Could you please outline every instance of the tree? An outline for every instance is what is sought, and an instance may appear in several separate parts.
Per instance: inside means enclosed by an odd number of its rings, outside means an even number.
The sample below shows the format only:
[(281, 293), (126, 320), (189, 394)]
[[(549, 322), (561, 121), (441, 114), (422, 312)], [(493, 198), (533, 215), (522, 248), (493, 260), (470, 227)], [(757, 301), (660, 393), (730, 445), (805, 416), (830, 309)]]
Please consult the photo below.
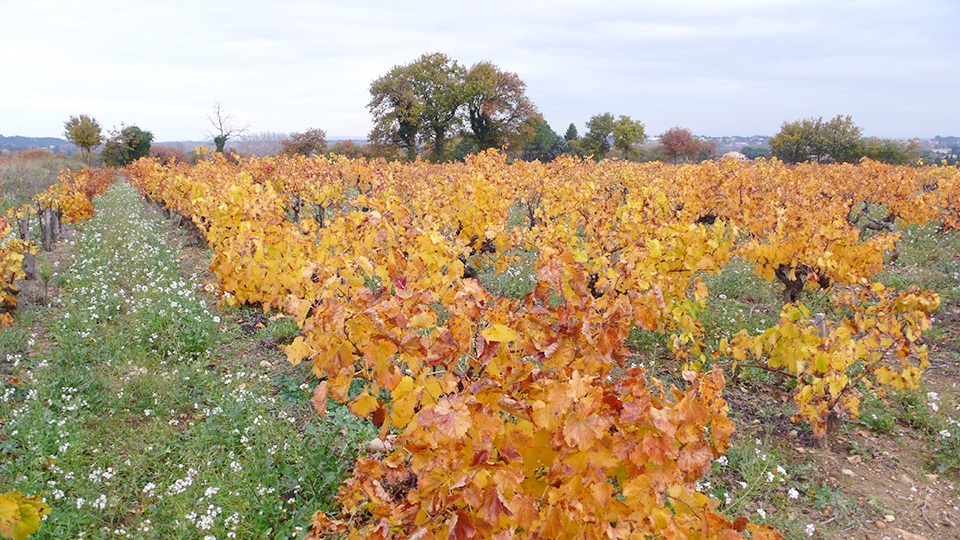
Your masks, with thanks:
[(415, 159), (417, 152), (418, 136), (420, 129), (419, 104), (413, 92), (413, 85), (406, 73), (406, 67), (396, 66), (390, 72), (374, 81), (371, 85), (370, 91), (372, 98), (368, 106), (374, 120), (374, 126), (367, 138), (377, 147), (394, 146), (406, 152), (407, 158), (411, 160)]
[(812, 152), (812, 148), (818, 135), (817, 119), (804, 119), (793, 122), (784, 122), (779, 132), (770, 139), (771, 154), (782, 161), (789, 163), (797, 163), (809, 160)]
[(463, 122), (459, 114), (463, 103), (463, 81), (467, 70), (442, 53), (423, 54), (411, 64), (395, 67), (385, 75), (372, 83), (370, 90), (372, 98), (368, 106), (374, 118), (374, 127), (368, 138), (377, 145), (393, 145), (406, 150), (408, 159), (414, 159), (420, 142), (432, 147), (432, 160), (442, 161), (448, 135)]
[[(428, 149), (432, 160), (441, 162), (455, 146), (447, 143), (450, 137), (459, 134), (469, 137), (478, 150), (506, 147), (517, 148), (534, 135), (530, 119), (540, 118), (536, 108), (525, 93), (526, 85), (516, 74), (504, 71), (490, 62), (480, 62), (468, 70), (442, 53), (423, 54), (413, 63), (395, 67), (372, 83), (370, 89), (371, 99), (368, 105), (375, 125), (367, 138), (379, 148), (394, 147), (404, 151), (408, 159), (415, 159), (420, 149)], [(460, 144), (461, 153), (469, 147)]]
[(561, 155), (568, 152), (569, 148), (565, 140), (554, 132), (547, 122), (539, 119), (536, 134), (532, 139), (524, 145), (521, 156), (523, 160), (530, 161), (538, 160), (544, 163), (552, 161)]
[(227, 142), (232, 139), (244, 134), (248, 130), (249, 126), (239, 127), (233, 124), (233, 115), (228, 114), (224, 111), (219, 101), (215, 103), (213, 116), (207, 116), (208, 120), (216, 131), (211, 136), (216, 147), (217, 152), (223, 153)]
[(770, 151), (768, 148), (764, 148), (745, 146), (740, 151), (744, 156), (751, 160), (759, 158), (766, 157)]
[(818, 157), (818, 161), (823, 161), (824, 156), (835, 162), (842, 163), (856, 162), (863, 156), (862, 135), (862, 129), (854, 124), (850, 115), (844, 116), (839, 115), (822, 125), (820, 138), (822, 155)]
[(695, 158), (697, 162), (700, 162), (717, 158), (718, 153), (717, 150), (717, 143), (712, 140), (706, 140), (702, 141), (697, 141), (698, 148), (698, 152)]
[(700, 151), (700, 146), (690, 129), (678, 126), (669, 129), (660, 135), (660, 143), (663, 148), (663, 152), (666, 157), (676, 163), (682, 159), (692, 159), (697, 156)]
[(466, 74), (463, 91), (468, 124), (471, 131), (470, 136), (480, 151), (491, 148), (516, 147), (524, 137), (524, 127), (529, 119), (541, 117), (536, 107), (525, 93), (526, 84), (517, 74), (500, 70), (498, 66), (486, 61), (475, 64)]
[(611, 147), (608, 139), (614, 131), (615, 123), (615, 119), (613, 115), (608, 112), (603, 114), (595, 115), (586, 123), (587, 132), (581, 142), (581, 149), (587, 155), (593, 155), (594, 159), (599, 161), (605, 157)]
[(104, 142), (101, 127), (97, 121), (84, 113), (79, 116), (71, 116), (69, 120), (65, 122), (65, 131), (64, 133), (66, 140), (80, 148), (83, 156), (89, 167), (92, 156), (92, 150)]
[(890, 164), (905, 165), (917, 163), (922, 155), (922, 150), (920, 146), (919, 141), (915, 139), (905, 143), (900, 143), (890, 139), (869, 138), (862, 141), (864, 156), (874, 160)]
[(632, 120), (629, 116), (620, 115), (615, 124), (613, 130), (613, 145), (621, 151), (625, 159), (629, 159), (634, 153), (634, 146), (642, 143), (646, 138), (644, 126), (641, 122)]
[(281, 143), (281, 153), (289, 155), (303, 155), (309, 157), (314, 154), (323, 154), (326, 150), (326, 132), (321, 129), (313, 128), (301, 133), (292, 133), (288, 139), (284, 139)]
[(353, 141), (351, 140), (344, 140), (340, 141), (336, 141), (331, 148), (329, 153), (332, 155), (342, 155), (349, 158), (358, 158), (362, 153), (362, 148)]
[(565, 141), (569, 142), (570, 141), (574, 141), (579, 139), (578, 131), (574, 123), (570, 123), (564, 136)]
[(115, 130), (111, 133), (111, 137), (104, 143), (104, 148), (101, 152), (101, 156), (105, 164), (112, 167), (124, 167), (143, 157), (149, 156), (153, 136), (151, 132), (142, 130), (135, 125), (122, 127), (119, 131)]
[(780, 132), (770, 139), (771, 154), (786, 163), (798, 163), (803, 161), (814, 160), (819, 163), (828, 162), (854, 162), (863, 156), (862, 130), (854, 124), (851, 117), (839, 115), (826, 123), (822, 118), (810, 118), (782, 123)]
[(453, 158), (456, 161), (464, 161), (467, 156), (472, 154), (476, 154), (478, 150), (477, 146), (473, 139), (465, 136), (460, 139), (454, 147)]

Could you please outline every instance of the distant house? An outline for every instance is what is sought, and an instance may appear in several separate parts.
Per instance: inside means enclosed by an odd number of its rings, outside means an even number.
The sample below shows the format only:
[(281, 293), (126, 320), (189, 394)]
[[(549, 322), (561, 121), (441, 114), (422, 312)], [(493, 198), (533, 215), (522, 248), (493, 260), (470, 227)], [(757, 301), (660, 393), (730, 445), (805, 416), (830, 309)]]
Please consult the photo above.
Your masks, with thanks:
[(748, 158), (743, 153), (735, 151), (724, 153), (721, 159), (731, 158), (742, 162), (744, 161), (748, 161)]

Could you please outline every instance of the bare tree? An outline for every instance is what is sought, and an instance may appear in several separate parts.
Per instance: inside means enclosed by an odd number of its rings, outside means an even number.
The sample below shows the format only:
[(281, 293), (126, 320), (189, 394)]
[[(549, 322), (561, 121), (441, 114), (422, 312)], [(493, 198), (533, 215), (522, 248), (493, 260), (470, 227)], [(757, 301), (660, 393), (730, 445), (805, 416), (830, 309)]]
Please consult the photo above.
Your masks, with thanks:
[(218, 100), (215, 104), (213, 116), (207, 116), (208, 120), (217, 132), (211, 135), (216, 146), (217, 152), (223, 152), (226, 144), (229, 140), (237, 137), (245, 133), (248, 129), (249, 125), (241, 127), (234, 125), (233, 120), (233, 115), (225, 113), (221, 104)]

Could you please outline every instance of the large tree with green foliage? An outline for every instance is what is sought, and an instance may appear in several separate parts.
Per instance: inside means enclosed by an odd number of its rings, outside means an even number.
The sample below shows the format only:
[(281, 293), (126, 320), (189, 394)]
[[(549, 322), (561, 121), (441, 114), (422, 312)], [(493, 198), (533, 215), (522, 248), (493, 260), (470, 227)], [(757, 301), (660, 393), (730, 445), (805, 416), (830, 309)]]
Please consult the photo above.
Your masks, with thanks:
[(822, 118), (808, 118), (782, 124), (780, 132), (770, 139), (771, 154), (781, 160), (790, 163), (797, 163), (811, 160), (819, 163), (830, 162), (854, 162), (863, 156), (862, 129), (854, 124), (850, 116), (839, 115), (825, 123)]
[(624, 159), (630, 159), (635, 153), (635, 145), (642, 144), (646, 137), (644, 125), (641, 122), (632, 120), (629, 116), (620, 115), (614, 125), (613, 132), (613, 145), (622, 152)]
[(536, 133), (533, 138), (524, 145), (521, 156), (524, 160), (531, 161), (538, 160), (544, 163), (552, 161), (561, 155), (569, 151), (567, 141), (562, 137), (555, 133), (547, 122), (543, 120), (537, 120), (537, 128)]
[(417, 97), (414, 93), (414, 87), (405, 66), (396, 66), (390, 72), (374, 81), (370, 86), (371, 100), (367, 107), (373, 116), (374, 126), (368, 137), (373, 144), (380, 147), (393, 146), (405, 152), (408, 159), (412, 160), (416, 158), (418, 146), (418, 136), (421, 128), (420, 121), (420, 112), (421, 106)]
[(458, 128), (462, 120), (460, 114), (464, 99), (464, 80), (466, 69), (442, 53), (432, 53), (423, 55), (412, 63), (402, 66), (396, 66), (385, 75), (373, 82), (370, 89), (371, 99), (368, 108), (373, 116), (374, 127), (368, 138), (377, 145), (394, 145), (406, 151), (408, 158), (414, 159), (420, 142), (432, 149), (432, 159), (439, 161), (443, 159), (448, 136)]
[(64, 123), (65, 129), (64, 135), (67, 141), (79, 147), (84, 158), (88, 166), (90, 165), (93, 149), (103, 144), (104, 140), (101, 127), (97, 121), (89, 115), (82, 114), (78, 116), (71, 116), (69, 120)]
[(470, 136), (480, 151), (491, 148), (514, 147), (518, 146), (522, 140), (532, 135), (524, 132), (531, 119), (540, 118), (537, 108), (525, 93), (526, 85), (517, 74), (504, 71), (490, 61), (476, 63), (466, 74), (463, 88), (467, 123), (470, 130)]
[(107, 166), (116, 167), (124, 167), (143, 157), (149, 156), (153, 136), (151, 132), (142, 130), (135, 125), (122, 127), (119, 131), (113, 131), (110, 138), (104, 143), (104, 148), (101, 152), (101, 157)]
[(862, 148), (864, 156), (879, 162), (900, 165), (908, 165), (917, 163), (920, 159), (923, 153), (918, 140), (914, 139), (910, 141), (902, 143), (894, 140), (888, 139), (869, 138), (862, 141)]
[(592, 116), (585, 125), (587, 131), (580, 143), (581, 151), (586, 155), (592, 155), (594, 159), (599, 161), (604, 158), (610, 149), (610, 144), (607, 139), (613, 134), (616, 122), (615, 118), (610, 112), (605, 113)]
[(414, 159), (421, 148), (428, 149), (432, 160), (439, 161), (447, 158), (448, 138), (462, 133), (473, 145), (462, 141), (457, 152), (461, 154), (471, 148), (482, 150), (489, 148), (518, 147), (535, 134), (529, 121), (540, 116), (525, 92), (526, 85), (516, 74), (504, 71), (490, 62), (480, 62), (468, 70), (442, 53), (425, 54), (410, 64), (395, 67), (372, 83), (370, 88), (371, 98), (368, 107), (373, 117), (374, 126), (367, 139), (379, 147), (395, 147), (405, 152), (408, 159)]

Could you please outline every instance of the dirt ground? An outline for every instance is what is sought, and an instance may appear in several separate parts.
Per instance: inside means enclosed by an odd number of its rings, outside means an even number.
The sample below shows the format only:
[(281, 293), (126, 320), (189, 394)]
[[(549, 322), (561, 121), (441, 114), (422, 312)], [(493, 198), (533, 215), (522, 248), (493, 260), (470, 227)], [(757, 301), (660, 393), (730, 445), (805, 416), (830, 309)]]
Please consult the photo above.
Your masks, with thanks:
[[(925, 447), (925, 438), (908, 427), (901, 427), (895, 434), (875, 435), (865, 429), (846, 430), (827, 451), (797, 445), (797, 453), (816, 461), (827, 478), (858, 504), (862, 521), (858, 528), (840, 533), (835, 538), (860, 538), (875, 540), (902, 538), (906, 540), (960, 539), (960, 480), (924, 471), (924, 465), (932, 458)], [(952, 354), (953, 359), (943, 356), (943, 346), (932, 345), (934, 359), (925, 374), (925, 390), (938, 393), (943, 404), (957, 403), (960, 396), (960, 364)]]
[[(738, 430), (750, 436), (763, 430), (770, 436), (769, 442), (793, 468), (814, 472), (805, 479), (841, 493), (848, 506), (843, 516), (829, 508), (819, 509), (810, 504), (790, 507), (788, 519), (795, 519), (800, 512), (803, 521), (817, 525), (817, 538), (880, 540), (937, 540), (960, 539), (960, 479), (932, 473), (929, 464), (932, 457), (927, 446), (930, 440), (911, 426), (897, 424), (891, 433), (875, 434), (855, 421), (846, 420), (827, 448), (822, 448), (814, 437), (789, 422), (789, 415), (782, 412), (789, 409), (789, 395), (760, 395), (742, 389), (733, 384), (726, 395), (733, 414), (739, 418)], [(931, 346), (931, 367), (924, 373), (924, 391), (938, 393), (942, 406), (955, 407), (960, 401), (960, 357), (953, 352), (954, 343), (945, 344), (934, 342)]]

